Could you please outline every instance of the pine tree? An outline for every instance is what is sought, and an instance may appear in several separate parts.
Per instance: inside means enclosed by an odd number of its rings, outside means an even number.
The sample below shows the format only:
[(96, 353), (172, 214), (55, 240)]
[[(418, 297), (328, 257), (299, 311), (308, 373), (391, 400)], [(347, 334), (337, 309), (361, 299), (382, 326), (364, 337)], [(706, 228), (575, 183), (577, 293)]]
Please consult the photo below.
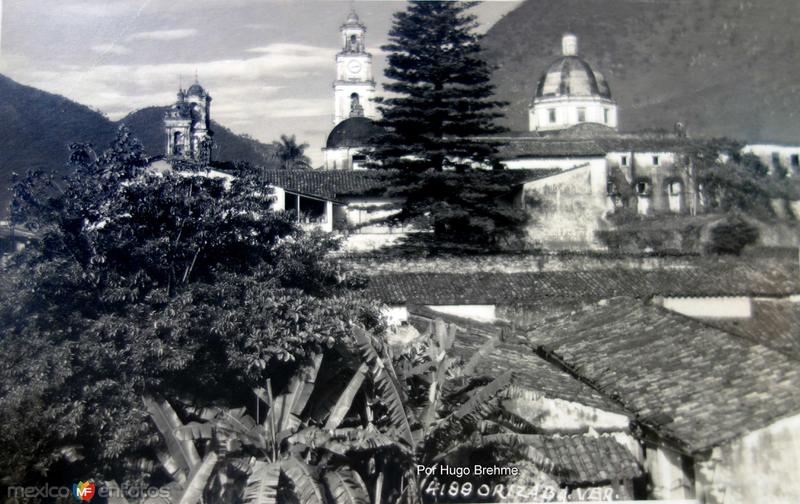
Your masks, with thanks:
[(377, 123), (388, 131), (372, 149), (371, 158), (383, 167), (417, 171), (453, 169), (464, 170), (478, 163), (486, 163), (498, 146), (475, 137), (502, 131), (493, 121), (502, 116), (500, 109), (506, 104), (492, 99), (494, 88), (490, 81), (491, 72), (487, 63), (480, 58), (480, 36), (473, 32), (477, 26), (476, 17), (465, 13), (473, 5), (462, 2), (410, 2), (407, 10), (394, 14), (394, 23), (389, 33), (390, 43), (381, 48), (389, 53), (385, 76), (391, 80), (382, 87), (393, 96), (377, 100), (383, 118)]
[(369, 152), (371, 166), (392, 170), (387, 195), (404, 197), (403, 207), (391, 220), (433, 232), (411, 233), (409, 240), (426, 248), (484, 249), (498, 247), (512, 237), (520, 237), (528, 216), (526, 211), (512, 206), (506, 198), (519, 178), (507, 172), (488, 171), (499, 144), (481, 137), (503, 132), (495, 123), (506, 103), (494, 99), (490, 67), (481, 57), (480, 37), (475, 31), (477, 24), (475, 16), (466, 13), (473, 4), (463, 2), (410, 2), (406, 11), (396, 13), (389, 35), (390, 43), (381, 48), (389, 53), (385, 75), (389, 81), (383, 88), (392, 95), (376, 101), (383, 118), (377, 122), (386, 131), (372, 145)]

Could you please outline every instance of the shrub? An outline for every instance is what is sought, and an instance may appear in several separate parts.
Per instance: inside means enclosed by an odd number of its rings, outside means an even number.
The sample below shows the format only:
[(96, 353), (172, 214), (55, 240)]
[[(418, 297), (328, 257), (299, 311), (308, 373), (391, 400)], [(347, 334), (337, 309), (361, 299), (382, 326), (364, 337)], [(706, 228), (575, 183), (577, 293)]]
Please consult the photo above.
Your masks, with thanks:
[(708, 251), (717, 254), (730, 254), (739, 255), (744, 248), (757, 242), (759, 237), (759, 232), (757, 228), (740, 217), (733, 217), (713, 227), (710, 232), (710, 240), (708, 246)]

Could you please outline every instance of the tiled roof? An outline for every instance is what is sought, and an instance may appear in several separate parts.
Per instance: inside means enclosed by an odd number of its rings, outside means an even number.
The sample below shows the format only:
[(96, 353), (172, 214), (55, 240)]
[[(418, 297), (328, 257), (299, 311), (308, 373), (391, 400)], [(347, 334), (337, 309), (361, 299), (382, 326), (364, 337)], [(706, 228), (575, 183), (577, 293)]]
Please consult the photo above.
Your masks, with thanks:
[(736, 335), (764, 345), (782, 352), (800, 360), (800, 302), (786, 299), (755, 299), (752, 304), (753, 312), (752, 317), (745, 319), (703, 319), (705, 323)]
[(587, 435), (567, 436), (539, 436), (529, 436), (530, 445), (540, 450), (544, 456), (553, 462), (553, 471), (545, 471), (552, 474), (563, 484), (572, 485), (597, 484), (617, 480), (630, 480), (643, 475), (642, 469), (630, 451), (608, 434), (595, 437)]
[[(614, 480), (632, 479), (641, 475), (642, 470), (632, 453), (610, 435), (593, 436), (587, 435), (531, 435), (526, 438), (528, 444), (538, 449), (553, 465), (543, 469), (564, 484), (596, 484)], [(532, 348), (512, 341), (500, 341), (476, 366), (477, 375), (498, 376), (509, 369), (514, 371), (514, 386), (553, 399), (559, 399), (622, 414), (627, 414), (615, 403), (569, 374), (535, 355)], [(409, 320), (424, 331), (432, 319), (439, 318), (457, 327), (454, 354), (467, 361), (489, 338), (496, 336), (503, 330), (502, 326), (474, 321), (420, 307), (411, 307)]]
[(610, 152), (682, 152), (702, 143), (702, 139), (695, 140), (669, 135), (628, 135), (603, 132), (589, 132), (585, 134), (575, 133), (568, 130), (559, 134), (511, 133), (489, 138), (505, 143), (499, 149), (498, 158), (505, 159), (533, 157), (603, 157)]
[(534, 303), (546, 300), (597, 300), (617, 296), (648, 298), (656, 295), (691, 296), (762, 295), (781, 296), (800, 292), (800, 277), (797, 265), (783, 269), (760, 269), (755, 266), (743, 264), (736, 266), (658, 270), (618, 269), (519, 273), (389, 273), (370, 276), (366, 294), (387, 304), (459, 305), (468, 304), (515, 304)]
[(358, 171), (336, 170), (264, 170), (265, 183), (293, 192), (325, 199), (337, 201), (347, 196), (369, 195), (379, 193), (382, 188), (386, 186), (389, 172), (369, 170)]
[(630, 298), (618, 298), (590, 306), (578, 313), (556, 319), (547, 320), (528, 332), (528, 344), (550, 360), (559, 362), (605, 395), (618, 401), (628, 410), (634, 412), (642, 423), (674, 441), (684, 450), (691, 453), (702, 451), (763, 427), (783, 417), (800, 413), (800, 366), (792, 359), (763, 345), (752, 343), (697, 321)]
[[(293, 192), (301, 194), (339, 202), (349, 196), (379, 196), (383, 193), (383, 189), (391, 185), (394, 172), (386, 170), (264, 170), (263, 176), (266, 183)], [(480, 172), (484, 176), (496, 182), (513, 186), (553, 174), (558, 170), (505, 170)]]
[(605, 157), (607, 152), (601, 144), (592, 140), (558, 140), (543, 138), (532, 139), (520, 138), (508, 139), (506, 143), (498, 148), (498, 157), (505, 159), (531, 157)]
[[(477, 374), (487, 376), (498, 376), (510, 369), (514, 371), (514, 385), (521, 389), (553, 399), (559, 399), (626, 415), (619, 406), (585, 384), (553, 365), (537, 357), (532, 350), (521, 342), (502, 341), (480, 361), (476, 369)], [(410, 311), (410, 323), (425, 331), (430, 320), (439, 318), (458, 327), (454, 354), (467, 361), (489, 338), (496, 336), (502, 330), (500, 326), (488, 323), (481, 323), (445, 314), (421, 307), (412, 307)]]

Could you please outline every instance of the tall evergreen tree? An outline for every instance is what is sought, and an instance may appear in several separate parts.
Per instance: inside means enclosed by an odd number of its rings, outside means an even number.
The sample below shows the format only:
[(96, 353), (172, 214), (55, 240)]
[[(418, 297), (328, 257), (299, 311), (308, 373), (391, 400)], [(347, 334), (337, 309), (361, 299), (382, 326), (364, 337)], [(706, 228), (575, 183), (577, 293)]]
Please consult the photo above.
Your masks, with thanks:
[(521, 234), (529, 214), (523, 209), (513, 207), (508, 196), (519, 177), (506, 172), (487, 171), (500, 144), (480, 138), (504, 131), (494, 123), (502, 114), (505, 103), (494, 99), (490, 67), (481, 57), (480, 36), (476, 32), (476, 17), (467, 13), (474, 3), (440, 1), (410, 2), (406, 11), (396, 13), (387, 44), (382, 48), (389, 53), (385, 75), (390, 81), (383, 86), (390, 96), (377, 100), (382, 119), (377, 122), (386, 131), (371, 146), (369, 153), (372, 166), (391, 170), (388, 195), (404, 197), (405, 204), (391, 220), (433, 232), (411, 234), (408, 239), (429, 248), (447, 248), (455, 244), (479, 249), (492, 248), (507, 243), (507, 238)]
[(487, 63), (480, 58), (480, 36), (474, 32), (477, 26), (476, 17), (465, 12), (474, 5), (465, 2), (429, 1), (409, 3), (408, 10), (394, 14), (394, 23), (389, 33), (389, 43), (381, 48), (389, 53), (385, 76), (391, 80), (382, 87), (394, 96), (377, 100), (383, 119), (377, 122), (388, 131), (380, 138), (370, 156), (384, 167), (416, 171), (454, 169), (462, 170), (488, 160), (496, 151), (497, 146), (475, 137), (502, 131), (493, 121), (502, 116), (500, 109), (506, 104), (492, 99), (494, 88), (490, 81), (491, 71)]

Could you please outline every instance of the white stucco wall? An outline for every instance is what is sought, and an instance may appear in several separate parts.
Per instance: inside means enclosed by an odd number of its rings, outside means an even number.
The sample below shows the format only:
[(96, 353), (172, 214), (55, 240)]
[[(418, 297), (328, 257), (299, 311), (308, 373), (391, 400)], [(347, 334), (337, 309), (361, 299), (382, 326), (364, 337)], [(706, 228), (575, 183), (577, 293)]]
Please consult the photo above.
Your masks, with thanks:
[(684, 315), (695, 318), (748, 318), (752, 317), (752, 300), (748, 297), (744, 296), (732, 297), (669, 297), (663, 299), (663, 307)]
[(386, 319), (388, 324), (394, 326), (399, 325), (408, 321), (408, 308), (404, 305), (390, 305), (392, 306), (387, 306), (382, 309), (382, 313)]
[(800, 501), (800, 478), (797, 473), (800, 466), (800, 414), (779, 421), (713, 450), (709, 459), (695, 464), (698, 492), (698, 498), (709, 504), (792, 504)]
[(483, 322), (494, 322), (496, 319), (496, 305), (428, 305), (427, 307), (435, 311)]
[[(617, 128), (617, 107), (615, 103), (609, 100), (598, 97), (593, 98), (557, 97), (555, 98), (536, 99), (533, 106), (529, 111), (529, 131), (543, 131), (563, 129), (576, 125), (586, 123), (593, 123), (602, 124), (613, 128)], [(583, 121), (579, 121), (579, 109), (584, 109), (585, 116)], [(555, 111), (555, 122), (551, 122), (550, 111)], [(608, 121), (606, 121), (606, 114), (607, 110)]]
[(756, 144), (745, 145), (741, 152), (755, 154), (768, 168), (773, 169), (773, 156), (776, 156), (784, 168), (788, 169), (788, 176), (796, 176), (800, 175), (800, 167), (793, 165), (793, 156), (797, 156), (797, 161), (800, 162), (800, 145)]
[(528, 241), (535, 245), (557, 248), (596, 248), (600, 246), (595, 233), (600, 229), (608, 209), (607, 186), (608, 180), (607, 167), (604, 161), (560, 173), (534, 181), (526, 183), (523, 190), (526, 198), (530, 197), (541, 201), (541, 205), (533, 210), (535, 219), (526, 229)]
[[(534, 423), (545, 433), (583, 432), (592, 429), (603, 432), (610, 431), (628, 432), (630, 420), (628, 416), (603, 410), (575, 402), (549, 397), (534, 391), (526, 391), (516, 390), (513, 399), (506, 400), (503, 404), (512, 412)], [(632, 449), (637, 443), (628, 447)]]
[(683, 462), (684, 456), (677, 452), (664, 447), (647, 446), (644, 451), (644, 459), (643, 466), (650, 478), (649, 493), (650, 498), (673, 501), (677, 500), (694, 499), (696, 494), (696, 489), (692, 480), (691, 471), (686, 471)]

